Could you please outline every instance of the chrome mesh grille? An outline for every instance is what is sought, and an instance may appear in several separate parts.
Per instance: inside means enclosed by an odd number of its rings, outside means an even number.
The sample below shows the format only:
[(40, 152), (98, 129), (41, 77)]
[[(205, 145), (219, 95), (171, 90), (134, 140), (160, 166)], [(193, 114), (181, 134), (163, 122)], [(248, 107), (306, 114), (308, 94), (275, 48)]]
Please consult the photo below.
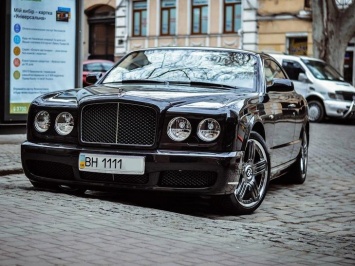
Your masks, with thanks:
[(91, 104), (84, 107), (82, 111), (81, 122), (81, 140), (85, 143), (98, 143), (124, 145), (152, 146), (155, 142), (157, 114), (153, 108), (145, 106), (123, 103), (103, 103), (101, 104)]

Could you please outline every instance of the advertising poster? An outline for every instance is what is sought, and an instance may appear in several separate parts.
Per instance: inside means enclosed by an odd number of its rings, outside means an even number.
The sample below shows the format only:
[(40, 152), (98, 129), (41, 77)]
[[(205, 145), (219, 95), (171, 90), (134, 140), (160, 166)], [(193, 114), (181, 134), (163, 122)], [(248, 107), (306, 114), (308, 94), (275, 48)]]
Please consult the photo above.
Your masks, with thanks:
[(11, 20), (10, 47), (10, 95), (9, 114), (27, 114), (29, 105), (33, 99), (42, 94), (59, 90), (73, 88), (75, 84), (76, 35), (75, 31), (76, 27), (76, 0), (11, 0)]

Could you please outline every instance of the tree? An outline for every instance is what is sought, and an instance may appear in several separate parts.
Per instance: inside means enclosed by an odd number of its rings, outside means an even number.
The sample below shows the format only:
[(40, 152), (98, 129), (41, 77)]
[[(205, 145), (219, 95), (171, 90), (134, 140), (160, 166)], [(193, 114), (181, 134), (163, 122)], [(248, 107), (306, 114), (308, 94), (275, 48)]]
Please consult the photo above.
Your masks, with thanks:
[(351, 38), (355, 36), (355, 0), (312, 0), (312, 17), (313, 25), (312, 23), (313, 39), (313, 52), (315, 57), (324, 60), (338, 70), (339, 73), (343, 74), (344, 58), (347, 46)]

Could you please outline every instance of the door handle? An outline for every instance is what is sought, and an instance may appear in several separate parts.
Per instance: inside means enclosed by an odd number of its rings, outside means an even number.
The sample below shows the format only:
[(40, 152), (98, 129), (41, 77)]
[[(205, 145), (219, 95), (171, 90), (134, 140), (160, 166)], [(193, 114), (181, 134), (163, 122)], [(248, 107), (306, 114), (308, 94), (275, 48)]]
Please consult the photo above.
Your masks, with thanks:
[(288, 108), (296, 108), (296, 104), (290, 104), (289, 103)]

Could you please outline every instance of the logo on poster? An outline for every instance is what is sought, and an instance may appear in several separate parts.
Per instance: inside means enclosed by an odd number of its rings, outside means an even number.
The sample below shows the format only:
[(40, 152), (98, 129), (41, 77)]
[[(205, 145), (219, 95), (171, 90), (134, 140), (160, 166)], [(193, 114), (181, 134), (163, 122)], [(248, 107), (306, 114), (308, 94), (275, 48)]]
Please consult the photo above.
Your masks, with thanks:
[(13, 61), (13, 63), (15, 67), (19, 67), (21, 63), (20, 59), (19, 58), (15, 58)]
[(16, 70), (13, 74), (13, 76), (17, 81), (21, 76), (20, 72)]
[(17, 45), (15, 48), (14, 46), (13, 52), (16, 56), (20, 55), (21, 51), (21, 50)]
[(14, 38), (14, 43), (16, 44), (20, 44), (21, 42), (21, 37), (19, 35), (15, 35)]
[(21, 27), (20, 24), (16, 23), (14, 26), (14, 30), (17, 34), (18, 33), (21, 31)]

